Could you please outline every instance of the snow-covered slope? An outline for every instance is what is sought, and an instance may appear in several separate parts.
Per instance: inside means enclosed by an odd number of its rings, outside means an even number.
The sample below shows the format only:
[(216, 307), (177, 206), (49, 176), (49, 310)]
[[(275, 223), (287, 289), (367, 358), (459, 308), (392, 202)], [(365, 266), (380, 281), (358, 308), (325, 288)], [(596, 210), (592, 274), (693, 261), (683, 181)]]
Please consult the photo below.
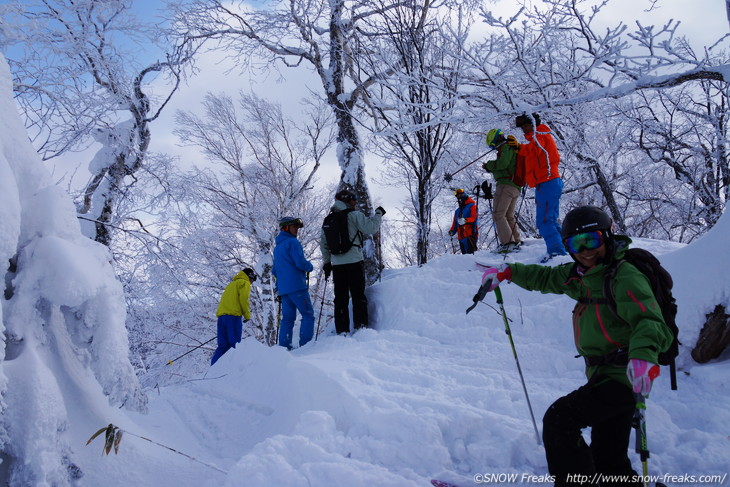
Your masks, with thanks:
[[(443, 256), (422, 267), (388, 271), (370, 291), (373, 327), (347, 337), (324, 335), (291, 353), (247, 339), (203, 375), (185, 377), (182, 359), (163, 371), (178, 376), (178, 385), (148, 390), (148, 414), (118, 409), (120, 403), (142, 409), (145, 404), (127, 357), (122, 293), (103, 248), (82, 237), (69, 200), (50, 181), (13, 112), (9, 72), (0, 57), (0, 260), (14, 264), (6, 270), (6, 298), (1, 309), (5, 343), (0, 352), (0, 483), (13, 485), (146, 486), (337, 487), (428, 486), (430, 477), (458, 480), (468, 486), (480, 475), (518, 475), (518, 486), (523, 474), (546, 474), (544, 451), (536, 441), (514, 358), (492, 295), (468, 315), (464, 313), (480, 283), (481, 272), (474, 262), (498, 262), (491, 254)], [(647, 410), (651, 474), (680, 476), (727, 475), (730, 455), (728, 355), (702, 367), (689, 360), (689, 348), (682, 349), (678, 392), (670, 391), (666, 372), (657, 380)], [(571, 301), (564, 297), (525, 292), (513, 285), (503, 285), (506, 308), (537, 422), (552, 401), (583, 383), (582, 363), (574, 357), (570, 324)], [(691, 348), (704, 317), (717, 303), (730, 304), (730, 259), (726, 258), (730, 219), (726, 214), (706, 236), (688, 247), (642, 240), (639, 244), (658, 253), (675, 277), (682, 341)], [(117, 455), (101, 456), (102, 438), (84, 445), (94, 432), (110, 423), (125, 430)], [(513, 258), (535, 263), (545, 246), (535, 239)]]
[[(507, 335), (491, 294), (470, 315), (465, 314), (482, 276), (474, 261), (499, 261), (484, 251), (474, 256), (448, 255), (423, 266), (389, 271), (370, 291), (374, 329), (361, 330), (352, 337), (320, 335), (317, 341), (290, 352), (248, 340), (229, 352), (202, 377), (150, 392), (149, 415), (127, 415), (118, 426), (189, 455), (193, 460), (135, 437), (125, 436), (117, 456), (99, 458), (100, 443), (84, 447), (86, 462), (81, 464), (90, 486), (104, 479), (110, 487), (130, 485), (130, 477), (138, 484), (164, 486), (394, 486), (427, 486), (434, 476), (472, 484), (475, 474), (547, 474), (544, 451), (537, 443)], [(655, 384), (647, 411), (651, 474), (727, 475), (730, 452), (727, 426), (730, 422), (727, 358), (705, 366), (691, 365), (684, 348), (677, 393), (670, 390), (666, 369)], [(584, 382), (581, 360), (574, 358), (570, 323), (571, 299), (524, 291), (513, 285), (502, 285), (507, 312), (538, 425), (549, 403)], [(642, 240), (637, 243), (658, 253), (680, 280), (687, 270), (672, 255), (686, 251), (675, 244)], [(709, 304), (680, 286), (680, 308), (707, 308)], [(537, 259), (545, 246), (535, 239), (513, 258), (529, 262)], [(696, 334), (699, 323), (684, 324), (688, 334)], [(88, 424), (88, 434), (104, 424)], [(634, 454), (635, 468), (641, 467)]]

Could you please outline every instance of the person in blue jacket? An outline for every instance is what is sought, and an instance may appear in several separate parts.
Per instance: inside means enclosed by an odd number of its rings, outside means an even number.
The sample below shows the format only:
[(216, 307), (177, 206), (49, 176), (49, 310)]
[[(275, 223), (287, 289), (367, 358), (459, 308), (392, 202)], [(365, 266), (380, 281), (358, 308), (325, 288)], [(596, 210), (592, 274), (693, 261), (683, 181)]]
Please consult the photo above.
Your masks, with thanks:
[(299, 343), (300, 348), (313, 338), (314, 318), (314, 312), (308, 290), (307, 274), (313, 270), (313, 264), (305, 258), (302, 247), (298, 239), (298, 230), (303, 227), (302, 219), (291, 217), (284, 217), (279, 221), (280, 234), (275, 238), (276, 245), (274, 250), (273, 267), (272, 273), (276, 279), (277, 292), (280, 297), (282, 306), (282, 314), (279, 331), (279, 345), (291, 350), (293, 330), (297, 309), (301, 316)]

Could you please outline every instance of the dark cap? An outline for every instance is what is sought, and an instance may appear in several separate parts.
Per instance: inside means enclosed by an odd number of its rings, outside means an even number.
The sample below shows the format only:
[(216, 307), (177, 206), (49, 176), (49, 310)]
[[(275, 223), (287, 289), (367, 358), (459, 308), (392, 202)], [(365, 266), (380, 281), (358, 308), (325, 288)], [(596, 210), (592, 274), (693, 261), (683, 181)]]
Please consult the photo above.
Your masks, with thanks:
[(534, 125), (540, 125), (541, 121), (539, 116), (537, 113), (533, 113), (531, 118), (527, 114), (523, 114), (516, 117), (515, 122), (515, 127), (519, 128), (528, 123), (533, 124), (533, 118), (534, 120)]
[(250, 282), (252, 282), (252, 284), (255, 280), (256, 282), (257, 276), (254, 270), (250, 268), (246, 268), (242, 270), (248, 277)]
[(335, 199), (340, 201), (347, 202), (356, 201), (357, 199), (356, 195), (352, 192), (348, 190), (343, 190), (336, 193), (335, 198)]

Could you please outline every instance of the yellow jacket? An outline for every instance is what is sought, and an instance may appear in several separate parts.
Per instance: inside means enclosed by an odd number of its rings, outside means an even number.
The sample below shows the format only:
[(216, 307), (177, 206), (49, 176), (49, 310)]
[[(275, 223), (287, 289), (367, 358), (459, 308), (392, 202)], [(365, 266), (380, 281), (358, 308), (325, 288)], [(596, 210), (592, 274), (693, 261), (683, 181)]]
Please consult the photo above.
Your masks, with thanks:
[(249, 320), (251, 316), (250, 313), (249, 300), (251, 285), (248, 276), (241, 270), (226, 287), (221, 297), (219, 305), (216, 314), (217, 318), (223, 315), (243, 316), (244, 319)]

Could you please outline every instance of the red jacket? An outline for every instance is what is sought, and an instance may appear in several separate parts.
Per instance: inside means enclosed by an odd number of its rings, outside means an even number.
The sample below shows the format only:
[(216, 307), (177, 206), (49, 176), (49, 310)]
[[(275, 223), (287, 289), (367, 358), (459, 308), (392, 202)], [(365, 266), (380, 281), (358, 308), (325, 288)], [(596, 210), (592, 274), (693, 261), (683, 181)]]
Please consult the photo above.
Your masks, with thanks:
[[(477, 219), (478, 216), (476, 203), (471, 197), (467, 197), (464, 201), (464, 206), (459, 206), (455, 211), (452, 223), (451, 230), (457, 230), (458, 239), (463, 239), (478, 234)], [(459, 225), (457, 219), (464, 218), (467, 222), (463, 225)]]
[(560, 156), (555, 141), (550, 133), (550, 129), (544, 124), (539, 124), (536, 131), (524, 134), (529, 143), (521, 145), (518, 155), (522, 160), (525, 170), (525, 181), (528, 186), (533, 187), (539, 184), (555, 178), (560, 177), (559, 168)]

